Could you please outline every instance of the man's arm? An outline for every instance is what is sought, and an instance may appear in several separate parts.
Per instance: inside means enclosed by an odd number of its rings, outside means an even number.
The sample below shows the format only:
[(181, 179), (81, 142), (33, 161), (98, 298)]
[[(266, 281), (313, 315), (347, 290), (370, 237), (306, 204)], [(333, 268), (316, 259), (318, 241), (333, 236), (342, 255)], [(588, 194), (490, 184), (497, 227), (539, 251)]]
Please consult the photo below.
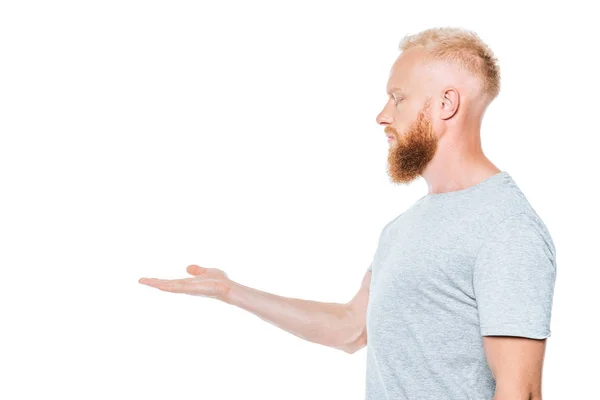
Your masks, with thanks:
[(541, 399), (541, 376), (546, 340), (551, 335), (550, 324), (556, 273), (556, 251), (551, 236), (538, 216), (530, 212), (522, 212), (505, 217), (494, 226), (479, 248), (473, 268), (472, 283), (477, 305), (480, 331), (488, 364), (496, 380), (496, 391), (494, 400)]
[(362, 281), (359, 291), (349, 303), (327, 303), (295, 298), (284, 297), (251, 288), (232, 281), (225, 297), (224, 301), (250, 312), (264, 320), (292, 334), (308, 341), (339, 349), (349, 353), (353, 353), (366, 344), (365, 322), (371, 271), (367, 271)]
[(365, 319), (371, 275), (370, 269), (365, 273), (359, 291), (349, 303), (327, 303), (279, 296), (242, 285), (231, 280), (224, 271), (216, 268), (206, 268), (191, 264), (186, 270), (194, 278), (174, 279), (170, 280), (150, 278), (140, 278), (139, 283), (157, 288), (163, 291), (214, 298), (249, 311), (264, 320), (301, 338), (306, 340), (352, 353), (366, 344)]
[(496, 381), (496, 388), (493, 400), (541, 400), (542, 372), (546, 341), (545, 339), (535, 339), (523, 337), (501, 336), (483, 336), (484, 349), (487, 361)]
[(343, 350), (350, 354), (354, 353), (367, 345), (366, 316), (366, 312), (369, 299), (369, 292), (372, 273), (371, 269), (367, 271), (363, 277), (360, 288), (351, 301), (347, 304), (350, 312), (354, 327), (353, 334), (347, 337), (347, 339), (343, 346)]

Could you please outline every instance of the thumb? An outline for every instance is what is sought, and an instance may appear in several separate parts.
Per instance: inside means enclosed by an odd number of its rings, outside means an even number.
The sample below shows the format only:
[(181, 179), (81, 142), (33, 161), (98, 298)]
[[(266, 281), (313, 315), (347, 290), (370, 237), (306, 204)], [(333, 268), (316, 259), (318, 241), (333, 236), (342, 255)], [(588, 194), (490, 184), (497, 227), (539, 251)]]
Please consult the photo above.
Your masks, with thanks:
[(196, 276), (204, 274), (207, 270), (207, 268), (204, 268), (197, 265), (189, 265), (186, 269), (187, 272), (191, 275)]

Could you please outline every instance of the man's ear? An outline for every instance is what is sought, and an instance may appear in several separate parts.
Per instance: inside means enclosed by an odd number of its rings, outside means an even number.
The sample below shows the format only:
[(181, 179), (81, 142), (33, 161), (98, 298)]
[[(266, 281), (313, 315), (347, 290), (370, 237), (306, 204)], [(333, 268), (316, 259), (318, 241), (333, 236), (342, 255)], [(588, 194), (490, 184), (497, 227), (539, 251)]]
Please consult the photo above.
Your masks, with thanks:
[(440, 118), (444, 120), (449, 119), (455, 115), (458, 110), (459, 105), (460, 101), (460, 96), (458, 90), (452, 87), (450, 88), (446, 88), (442, 93), (442, 104), (440, 112)]

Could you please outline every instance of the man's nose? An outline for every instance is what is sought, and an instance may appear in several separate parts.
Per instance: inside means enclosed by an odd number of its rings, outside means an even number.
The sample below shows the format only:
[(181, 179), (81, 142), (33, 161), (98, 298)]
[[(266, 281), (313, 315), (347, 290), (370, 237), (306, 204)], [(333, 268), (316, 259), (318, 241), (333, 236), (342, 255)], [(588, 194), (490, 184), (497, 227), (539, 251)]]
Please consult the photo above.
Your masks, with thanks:
[(388, 111), (387, 110), (387, 104), (378, 115), (377, 114), (376, 121), (379, 125), (389, 125), (392, 123), (392, 119)]

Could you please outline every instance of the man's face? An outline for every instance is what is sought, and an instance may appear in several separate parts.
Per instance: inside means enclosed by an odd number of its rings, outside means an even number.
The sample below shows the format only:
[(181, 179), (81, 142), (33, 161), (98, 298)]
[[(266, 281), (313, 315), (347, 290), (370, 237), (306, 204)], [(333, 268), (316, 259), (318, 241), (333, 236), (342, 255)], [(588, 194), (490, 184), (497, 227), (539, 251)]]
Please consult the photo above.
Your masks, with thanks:
[(391, 136), (388, 158), (388, 174), (394, 183), (408, 183), (421, 176), (428, 164), (433, 158), (437, 149), (438, 140), (433, 128), (430, 102), (427, 96), (427, 78), (426, 73), (418, 63), (418, 52), (410, 50), (399, 56), (392, 68), (387, 87), (389, 98), (384, 108), (377, 117), (377, 122), (385, 127), (384, 131), (387, 136)]
[(416, 118), (405, 131), (399, 134), (393, 127), (387, 125), (384, 130), (386, 134), (393, 135), (394, 139), (390, 141), (390, 149), (388, 155), (388, 174), (394, 183), (408, 183), (421, 176), (429, 162), (433, 159), (436, 151), (438, 142), (436, 137), (433, 132), (430, 111), (426, 103), (419, 112)]

